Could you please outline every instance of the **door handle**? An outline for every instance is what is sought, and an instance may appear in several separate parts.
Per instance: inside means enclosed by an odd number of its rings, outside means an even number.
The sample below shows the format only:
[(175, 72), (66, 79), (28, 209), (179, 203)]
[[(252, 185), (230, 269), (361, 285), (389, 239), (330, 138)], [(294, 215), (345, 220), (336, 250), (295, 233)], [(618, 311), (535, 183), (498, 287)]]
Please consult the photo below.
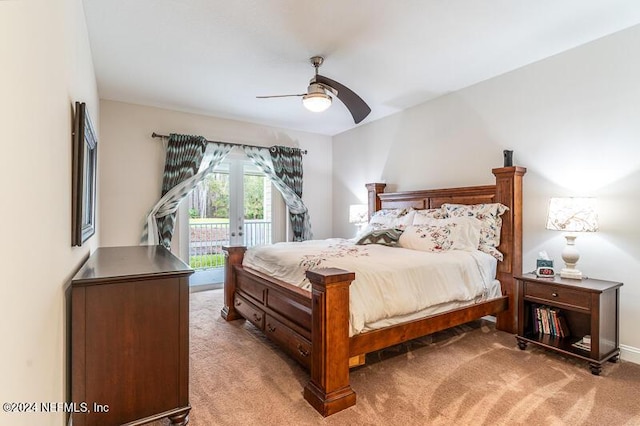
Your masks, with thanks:
[(236, 235), (234, 231), (233, 233), (232, 231), (231, 236), (235, 236)]
[(238, 232), (239, 237), (240, 236), (243, 236), (243, 232)]

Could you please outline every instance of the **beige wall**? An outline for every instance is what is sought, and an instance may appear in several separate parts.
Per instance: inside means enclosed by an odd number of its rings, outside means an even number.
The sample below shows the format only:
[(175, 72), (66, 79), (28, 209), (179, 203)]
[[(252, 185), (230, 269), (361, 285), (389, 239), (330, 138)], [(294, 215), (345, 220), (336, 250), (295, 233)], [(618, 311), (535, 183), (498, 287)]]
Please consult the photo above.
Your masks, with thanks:
[[(98, 235), (94, 236), (81, 248), (71, 248), (71, 140), (72, 106), (75, 101), (85, 101), (99, 131), (99, 106), (95, 80), (81, 0), (32, 0), (28, 1), (0, 1), (0, 125), (2, 201), (0, 212), (3, 233), (0, 254), (3, 275), (0, 290), (2, 348), (0, 352), (0, 401), (5, 402), (63, 402), (67, 400), (67, 341), (65, 289), (71, 277), (98, 243)], [(44, 414), (40, 413), (14, 414), (0, 411), (0, 425), (61, 425), (65, 423), (65, 413)]]
[(565, 243), (561, 233), (544, 229), (549, 197), (583, 195), (597, 197), (600, 216), (600, 232), (582, 235), (576, 241), (582, 256), (578, 267), (588, 276), (625, 282), (621, 294), (621, 340), (624, 358), (640, 362), (640, 333), (636, 325), (640, 321), (640, 223), (635, 214), (640, 206), (640, 121), (638, 115), (640, 100), (640, 55), (640, 25), (564, 53), (336, 136), (333, 140), (333, 159), (334, 231), (337, 236), (351, 236), (355, 229), (347, 223), (348, 205), (366, 201), (365, 182), (386, 181), (392, 191), (493, 183), (491, 168), (502, 166), (502, 149), (514, 149), (514, 163), (528, 168), (524, 191), (524, 270), (533, 270), (538, 251), (547, 250), (558, 264), (562, 263), (560, 253)]
[[(135, 245), (139, 243), (145, 216), (160, 196), (164, 158), (164, 148), (161, 140), (151, 138), (152, 132), (167, 134), (171, 132), (202, 135), (206, 139), (263, 146), (279, 144), (308, 150), (308, 155), (304, 156), (304, 178), (303, 199), (309, 209), (314, 237), (327, 239), (332, 233), (331, 196), (331, 137), (269, 127), (237, 121), (118, 102), (101, 100), (101, 115), (100, 189), (101, 197), (101, 242), (103, 246)], [(172, 249), (179, 252), (179, 230), (174, 236)]]

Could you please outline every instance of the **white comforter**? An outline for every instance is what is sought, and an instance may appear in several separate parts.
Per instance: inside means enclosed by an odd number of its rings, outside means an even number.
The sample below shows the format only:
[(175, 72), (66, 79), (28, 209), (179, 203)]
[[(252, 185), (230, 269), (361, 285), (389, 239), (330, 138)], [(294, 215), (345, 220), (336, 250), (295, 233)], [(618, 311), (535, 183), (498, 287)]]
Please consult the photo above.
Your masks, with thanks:
[(305, 270), (329, 267), (341, 268), (355, 273), (355, 279), (350, 287), (350, 336), (365, 330), (367, 324), (393, 317), (414, 313), (435, 305), (451, 302), (472, 301), (486, 296), (491, 283), (496, 275), (496, 262), (493, 257), (482, 252), (453, 250), (442, 253), (435, 253), (378, 245), (355, 245), (352, 241), (343, 239), (329, 239), (290, 243), (281, 243), (265, 246), (258, 246), (248, 249), (244, 257), (243, 265), (302, 288), (310, 289), (310, 284), (305, 276)]

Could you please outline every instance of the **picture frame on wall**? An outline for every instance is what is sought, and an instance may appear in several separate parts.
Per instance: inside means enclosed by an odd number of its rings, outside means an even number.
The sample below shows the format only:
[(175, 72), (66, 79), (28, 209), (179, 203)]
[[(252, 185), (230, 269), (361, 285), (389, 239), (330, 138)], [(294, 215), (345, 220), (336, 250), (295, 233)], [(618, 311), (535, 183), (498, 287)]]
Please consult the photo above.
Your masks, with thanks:
[(80, 246), (95, 234), (96, 220), (96, 189), (97, 155), (97, 137), (85, 103), (76, 102), (72, 133), (73, 145), (72, 153), (73, 157), (72, 162), (72, 246)]

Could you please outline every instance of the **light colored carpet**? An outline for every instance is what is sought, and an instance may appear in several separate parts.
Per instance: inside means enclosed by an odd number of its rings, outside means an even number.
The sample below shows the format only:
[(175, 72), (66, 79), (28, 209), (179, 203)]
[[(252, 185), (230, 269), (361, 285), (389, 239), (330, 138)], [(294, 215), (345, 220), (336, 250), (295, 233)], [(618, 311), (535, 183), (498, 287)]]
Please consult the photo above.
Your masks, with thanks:
[[(302, 390), (308, 379), (308, 373), (271, 343), (248, 322), (236, 321), (228, 323), (221, 318), (222, 290), (191, 293), (190, 401), (192, 406), (190, 426), (221, 425), (473, 425), (640, 425), (640, 365), (626, 362), (606, 363), (600, 377), (591, 374), (587, 364), (536, 348), (518, 349), (513, 335), (497, 331), (490, 322), (478, 321), (367, 356), (367, 365), (351, 371), (351, 384), (357, 395), (357, 405), (325, 419), (303, 400)], [(168, 422), (155, 422), (164, 426)]]

